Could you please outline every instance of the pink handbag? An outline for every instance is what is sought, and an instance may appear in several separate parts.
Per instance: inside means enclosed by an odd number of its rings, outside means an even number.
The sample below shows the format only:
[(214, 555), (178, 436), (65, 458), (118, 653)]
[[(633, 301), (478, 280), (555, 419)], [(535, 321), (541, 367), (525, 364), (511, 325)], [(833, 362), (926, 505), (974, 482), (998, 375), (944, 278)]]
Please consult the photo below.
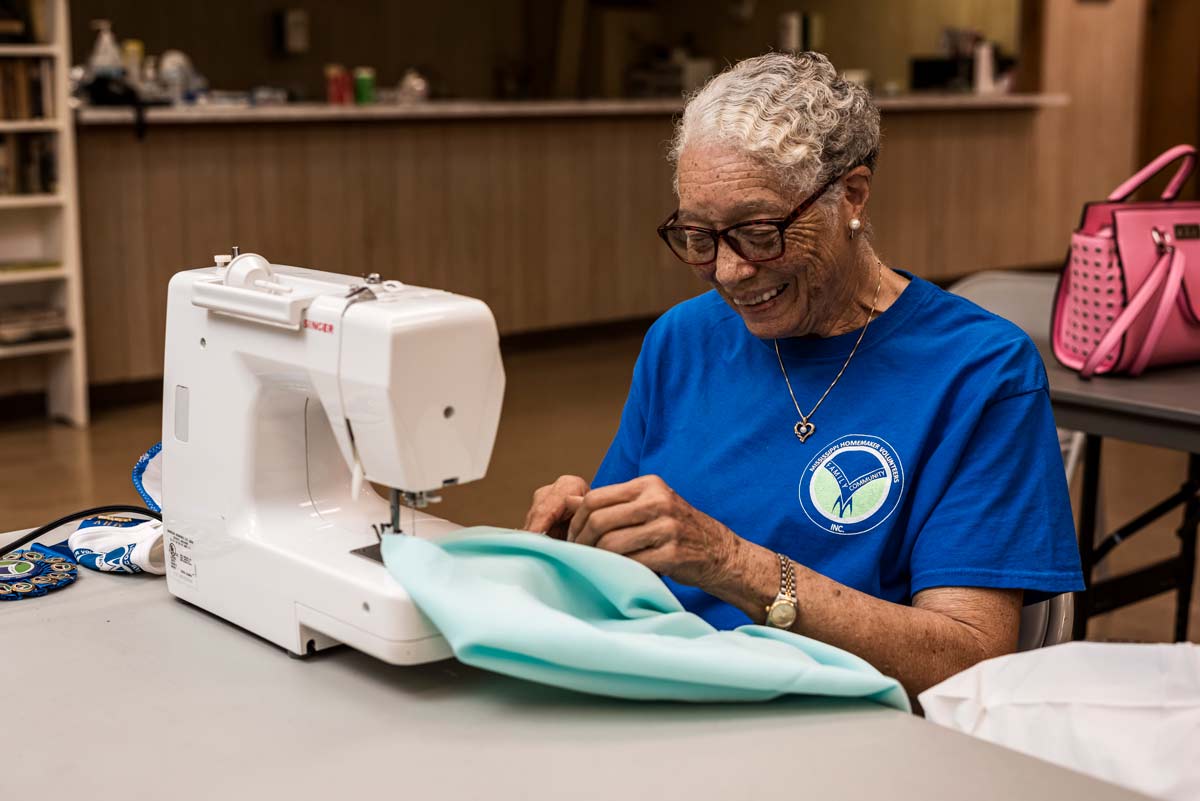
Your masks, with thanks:
[[(1079, 228), (1072, 234), (1070, 251), (1058, 282), (1051, 329), (1054, 356), (1066, 367), (1078, 371), (1083, 378), (1117, 372), (1137, 376), (1147, 367), (1200, 360), (1200, 202), (1180, 202), (1175, 199), (1196, 165), (1197, 148), (1186, 144), (1169, 149), (1112, 192), (1105, 201), (1085, 204)], [(1181, 157), (1183, 161), (1158, 201), (1124, 202), (1133, 192), (1161, 170)]]

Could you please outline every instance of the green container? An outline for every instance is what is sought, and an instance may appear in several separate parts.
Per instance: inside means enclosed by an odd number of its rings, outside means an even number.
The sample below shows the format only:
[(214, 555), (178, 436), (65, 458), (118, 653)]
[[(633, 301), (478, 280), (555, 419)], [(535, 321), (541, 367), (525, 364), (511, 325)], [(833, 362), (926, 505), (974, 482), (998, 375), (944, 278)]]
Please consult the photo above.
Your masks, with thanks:
[(368, 67), (357, 67), (354, 71), (354, 89), (355, 103), (359, 105), (368, 105), (376, 102), (375, 69)]

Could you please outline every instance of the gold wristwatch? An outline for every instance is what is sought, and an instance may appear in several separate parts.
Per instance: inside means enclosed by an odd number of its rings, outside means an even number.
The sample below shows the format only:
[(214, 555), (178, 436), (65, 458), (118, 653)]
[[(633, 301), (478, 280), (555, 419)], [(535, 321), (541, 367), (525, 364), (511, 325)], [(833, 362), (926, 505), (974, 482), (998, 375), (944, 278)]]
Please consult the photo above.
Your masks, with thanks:
[(794, 569), (791, 560), (782, 554), (777, 554), (780, 564), (780, 587), (779, 592), (771, 604), (766, 607), (766, 624), (773, 627), (783, 629), (790, 629), (796, 620), (798, 609), (796, 594), (796, 585)]

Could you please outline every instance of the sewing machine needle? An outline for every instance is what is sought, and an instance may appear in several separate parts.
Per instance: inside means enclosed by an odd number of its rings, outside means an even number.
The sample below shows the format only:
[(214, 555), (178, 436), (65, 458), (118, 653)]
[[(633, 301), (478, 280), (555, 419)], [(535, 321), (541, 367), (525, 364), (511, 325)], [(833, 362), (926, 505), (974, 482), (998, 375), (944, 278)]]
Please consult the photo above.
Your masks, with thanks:
[(401, 534), (400, 517), (400, 491), (394, 488), (390, 490), (390, 498), (391, 528), (393, 534)]

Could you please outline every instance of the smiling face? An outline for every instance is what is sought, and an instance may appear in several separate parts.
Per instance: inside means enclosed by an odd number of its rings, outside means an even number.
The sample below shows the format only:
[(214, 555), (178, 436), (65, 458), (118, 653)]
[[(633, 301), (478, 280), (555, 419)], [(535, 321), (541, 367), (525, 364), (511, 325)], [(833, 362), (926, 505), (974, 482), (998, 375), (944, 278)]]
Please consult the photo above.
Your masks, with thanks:
[[(842, 221), (844, 200), (832, 214), (819, 202), (807, 210), (786, 230), (784, 255), (767, 262), (749, 263), (721, 241), (715, 263), (693, 268), (700, 277), (712, 284), (755, 336), (766, 339), (813, 335), (829, 336), (857, 315), (855, 296), (860, 277), (857, 270), (838, 267), (855, 263)], [(722, 145), (700, 144), (686, 147), (678, 160), (679, 224), (721, 228), (751, 219), (785, 218), (804, 198), (783, 194), (775, 174), (743, 152)]]

